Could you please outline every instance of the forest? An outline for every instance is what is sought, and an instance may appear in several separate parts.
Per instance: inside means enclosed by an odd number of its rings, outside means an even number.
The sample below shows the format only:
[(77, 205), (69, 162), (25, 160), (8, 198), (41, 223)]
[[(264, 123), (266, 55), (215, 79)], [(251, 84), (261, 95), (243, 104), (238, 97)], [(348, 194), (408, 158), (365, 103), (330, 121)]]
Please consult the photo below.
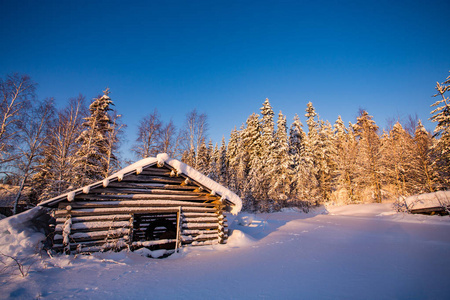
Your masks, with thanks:
[[(224, 136), (220, 145), (207, 139), (208, 116), (194, 109), (186, 115), (185, 124), (177, 129), (172, 121), (164, 123), (156, 108), (141, 120), (131, 151), (137, 160), (161, 153), (180, 159), (236, 193), (243, 201), (245, 211), (264, 212), (276, 211), (284, 207), (296, 206), (306, 209), (311, 206), (328, 202), (347, 204), (390, 201), (411, 195), (449, 189), (450, 184), (450, 101), (446, 93), (450, 90), (450, 76), (436, 86), (436, 101), (431, 104), (430, 118), (436, 125), (434, 132), (428, 132), (417, 117), (409, 117), (407, 122), (392, 121), (389, 129), (381, 130), (369, 113), (361, 108), (355, 123), (344, 124), (340, 116), (334, 123), (321, 119), (310, 101), (306, 104), (304, 125), (297, 114), (289, 127), (281, 111), (277, 116), (267, 98), (258, 112), (250, 115), (242, 125), (231, 132), (227, 142)], [(53, 98), (39, 100), (36, 94), (36, 83), (27, 75), (15, 73), (0, 79), (0, 171), (3, 184), (16, 186), (14, 213), (19, 199), (25, 188), (32, 189), (32, 205), (71, 190), (105, 178), (131, 162), (121, 160), (119, 151), (125, 126), (121, 121), (121, 113), (114, 110), (114, 104), (108, 88), (88, 104), (84, 96), (69, 99), (65, 107), (57, 109)]]

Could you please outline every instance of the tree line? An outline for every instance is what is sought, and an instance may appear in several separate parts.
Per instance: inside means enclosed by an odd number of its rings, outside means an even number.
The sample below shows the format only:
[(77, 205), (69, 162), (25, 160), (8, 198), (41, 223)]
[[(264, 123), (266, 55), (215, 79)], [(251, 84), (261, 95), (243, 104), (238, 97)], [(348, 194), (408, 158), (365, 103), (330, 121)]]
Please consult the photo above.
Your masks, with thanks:
[(446, 94), (450, 89), (450, 76), (442, 83), (437, 83), (437, 101), (432, 104), (431, 120), (437, 123), (433, 134), (427, 131), (420, 120), (412, 116), (403, 126), (399, 121), (392, 123), (389, 129), (382, 131), (366, 110), (361, 109), (355, 123), (345, 125), (340, 116), (333, 124), (320, 118), (311, 102), (307, 103), (305, 111), (306, 125), (305, 127), (297, 114), (288, 129), (286, 118), (281, 111), (276, 118), (268, 99), (264, 102), (259, 114), (252, 113), (239, 130), (233, 129), (227, 145), (224, 138), (220, 147), (207, 144), (203, 138), (196, 151), (193, 147), (183, 153), (182, 160), (194, 166), (201, 172), (231, 189), (243, 199), (245, 211), (272, 211), (288, 206), (301, 206), (305, 207), (326, 202), (351, 203), (375, 202), (450, 188), (450, 102)]
[[(172, 121), (164, 123), (156, 109), (142, 118), (132, 150), (137, 160), (164, 152), (181, 160), (237, 193), (244, 200), (244, 209), (252, 211), (271, 211), (287, 206), (307, 206), (330, 201), (347, 203), (374, 202), (420, 193), (446, 189), (450, 186), (450, 103), (445, 94), (450, 88), (450, 76), (442, 83), (437, 83), (438, 99), (433, 105), (431, 120), (437, 123), (434, 133), (427, 132), (420, 121), (411, 117), (407, 124), (393, 123), (390, 129), (381, 131), (368, 112), (361, 110), (354, 124), (350, 123), (346, 126), (340, 117), (333, 124), (320, 118), (311, 102), (307, 104), (305, 112), (306, 127), (296, 115), (289, 128), (285, 117), (280, 111), (275, 122), (275, 114), (267, 98), (258, 114), (252, 113), (240, 128), (231, 132), (228, 142), (223, 138), (220, 146), (207, 139), (208, 117), (194, 110), (188, 113), (182, 128), (176, 128)], [(12, 74), (0, 79), (1, 104), (0, 109), (0, 170), (3, 182), (20, 187), (16, 196), (16, 206), (24, 186), (31, 186), (36, 194), (35, 203), (107, 177), (124, 166), (118, 151), (126, 125), (121, 122), (121, 115), (116, 111), (108, 88), (88, 105), (83, 95), (70, 99), (64, 108), (56, 109), (53, 98), (40, 100), (35, 96), (36, 85), (28, 75)]]

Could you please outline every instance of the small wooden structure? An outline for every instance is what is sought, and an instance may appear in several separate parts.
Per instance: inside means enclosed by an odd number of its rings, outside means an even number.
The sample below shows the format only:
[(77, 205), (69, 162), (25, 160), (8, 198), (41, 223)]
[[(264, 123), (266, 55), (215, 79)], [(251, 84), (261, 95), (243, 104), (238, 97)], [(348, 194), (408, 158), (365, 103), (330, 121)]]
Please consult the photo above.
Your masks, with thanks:
[(226, 243), (228, 235), (227, 222), (224, 212), (229, 211), (235, 214), (241, 210), (242, 202), (238, 196), (180, 161), (170, 158), (165, 154), (161, 154), (154, 158), (146, 158), (126, 168), (103, 180), (43, 202), (38, 205), (53, 209), (53, 214), (56, 220), (53, 248), (60, 251), (77, 251), (81, 252), (102, 251), (111, 249), (118, 250), (127, 247), (131, 249), (146, 247), (151, 250), (162, 249), (176, 249), (184, 245), (198, 245)]
[(433, 214), (448, 215), (450, 211), (450, 191), (437, 191), (439, 192), (429, 193), (423, 194), (410, 196), (404, 199), (405, 204), (407, 208), (410, 213), (429, 214)]
[[(13, 210), (14, 204), (19, 188), (18, 186), (14, 186), (6, 184), (0, 184), (0, 214), (8, 217), (13, 214)], [(36, 201), (36, 195), (30, 187), (25, 187), (21, 193), (18, 203), (17, 208), (18, 213), (22, 212), (34, 206), (30, 203)]]

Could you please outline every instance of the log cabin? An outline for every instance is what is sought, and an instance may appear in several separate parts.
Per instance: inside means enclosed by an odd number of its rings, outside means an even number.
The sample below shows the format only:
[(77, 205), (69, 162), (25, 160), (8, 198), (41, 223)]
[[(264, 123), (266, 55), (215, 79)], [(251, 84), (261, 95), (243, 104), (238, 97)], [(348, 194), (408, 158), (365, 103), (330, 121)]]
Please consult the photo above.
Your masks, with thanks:
[(159, 154), (158, 156), (141, 160), (100, 181), (40, 203), (39, 205), (51, 209), (56, 222), (52, 246), (54, 250), (66, 252), (89, 252), (128, 249), (133, 250), (143, 247), (153, 250), (163, 249), (174, 250), (187, 245), (202, 245), (226, 243), (228, 236), (228, 227), (225, 212), (236, 214), (242, 209), (242, 201), (237, 195), (189, 166), (175, 159), (169, 158), (167, 154)]

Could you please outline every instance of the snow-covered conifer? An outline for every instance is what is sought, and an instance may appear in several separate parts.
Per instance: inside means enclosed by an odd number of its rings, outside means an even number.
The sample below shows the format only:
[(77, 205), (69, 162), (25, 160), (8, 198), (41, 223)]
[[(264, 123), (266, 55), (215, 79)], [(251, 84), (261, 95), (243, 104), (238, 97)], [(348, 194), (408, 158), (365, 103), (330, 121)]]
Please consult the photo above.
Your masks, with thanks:
[(362, 197), (367, 198), (363, 195), (371, 196), (375, 202), (381, 202), (382, 198), (381, 191), (381, 170), (380, 161), (381, 157), (380, 148), (380, 139), (378, 135), (378, 127), (373, 120), (373, 117), (368, 114), (367, 111), (361, 111), (356, 123), (353, 127), (358, 143), (358, 158), (357, 156), (358, 166), (357, 175), (356, 179), (361, 193), (363, 193)]
[(277, 128), (274, 140), (275, 146), (273, 150), (272, 157), (274, 158), (268, 166), (269, 170), (267, 174), (270, 178), (271, 182), (269, 192), (270, 197), (276, 201), (287, 200), (290, 192), (290, 168), (289, 145), (287, 131), (286, 117), (280, 111), (277, 122)]
[(226, 159), (228, 163), (227, 178), (227, 186), (234, 192), (241, 196), (239, 186), (239, 172), (238, 172), (240, 164), (240, 159), (242, 158), (243, 150), (241, 146), (241, 138), (240, 140), (241, 134), (235, 127), (231, 132), (228, 145), (226, 151)]
[(225, 186), (228, 186), (228, 167), (227, 150), (227, 146), (226, 144), (225, 137), (222, 138), (221, 146), (219, 149), (218, 153), (217, 162), (217, 179), (219, 183)]
[(432, 150), (433, 140), (431, 135), (425, 128), (419, 119), (414, 135), (414, 141), (412, 171), (411, 181), (413, 182), (412, 193), (416, 194), (434, 192), (438, 187), (438, 172), (435, 170), (432, 157)]
[(197, 157), (196, 164), (196, 168), (200, 173), (204, 174), (208, 174), (211, 157), (210, 156), (210, 152), (207, 147), (204, 139), (203, 139), (200, 145), (199, 150)]
[(412, 137), (405, 131), (400, 123), (396, 122), (393, 127), (388, 136), (382, 138), (382, 149), (383, 181), (394, 186), (395, 190), (394, 192), (396, 197), (401, 196), (408, 196), (411, 189), (410, 186), (411, 172), (411, 164), (413, 160), (412, 146)]
[(350, 122), (348, 130), (345, 126), (340, 116), (339, 116), (335, 123), (334, 127), (335, 137), (336, 157), (335, 159), (336, 167), (333, 185), (336, 191), (335, 194), (335, 200), (346, 203), (354, 201), (354, 192), (355, 186), (354, 182), (356, 163), (356, 142), (353, 133), (352, 125)]
[[(112, 110), (110, 106), (114, 104), (109, 96), (109, 89), (105, 89), (104, 95), (100, 96), (93, 101), (89, 107), (90, 116), (86, 117), (83, 125), (85, 129), (80, 135), (76, 141), (81, 145), (77, 153), (78, 159), (77, 165), (78, 171), (77, 177), (78, 177), (77, 183), (81, 186), (91, 182), (103, 179), (109, 167), (106, 158), (108, 155), (110, 145), (106, 134), (114, 129), (112, 129), (113, 122), (108, 112)], [(112, 162), (118, 160), (113, 152), (110, 161)]]
[(431, 113), (432, 115), (431, 120), (437, 123), (434, 131), (434, 135), (437, 139), (434, 148), (435, 149), (436, 161), (441, 178), (444, 184), (447, 188), (450, 187), (450, 100), (446, 93), (450, 90), (450, 77), (449, 75), (443, 83), (437, 82), (436, 87), (438, 93), (433, 96), (441, 98), (431, 105), (432, 107), (436, 107)]

